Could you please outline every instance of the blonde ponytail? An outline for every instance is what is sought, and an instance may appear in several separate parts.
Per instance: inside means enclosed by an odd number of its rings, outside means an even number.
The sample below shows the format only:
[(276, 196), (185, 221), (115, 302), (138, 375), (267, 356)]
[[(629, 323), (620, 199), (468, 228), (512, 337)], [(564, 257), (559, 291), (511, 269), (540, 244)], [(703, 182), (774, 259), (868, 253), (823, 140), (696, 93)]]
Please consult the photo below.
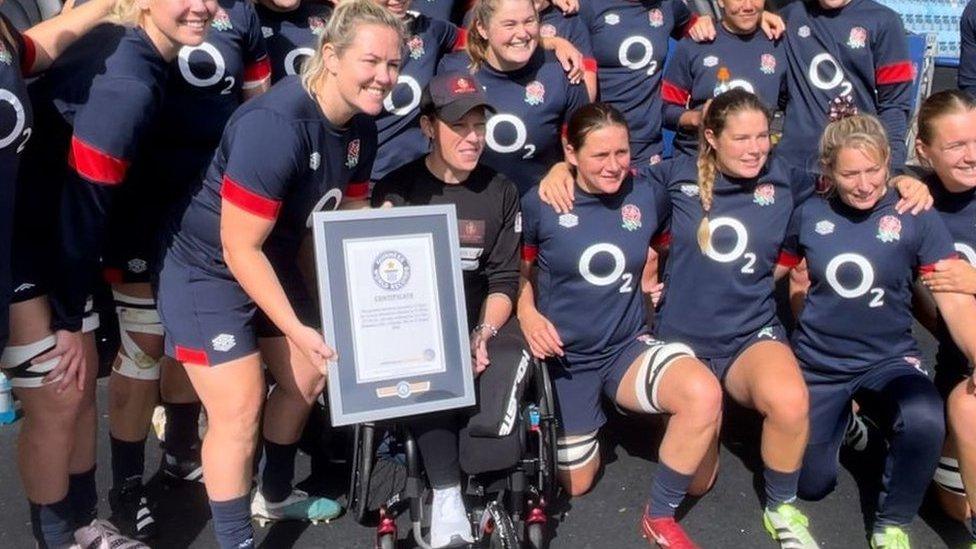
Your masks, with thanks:
[(703, 212), (703, 216), (697, 230), (697, 242), (702, 253), (707, 254), (710, 248), (711, 236), (709, 220), (709, 214), (712, 206), (715, 177), (716, 178), (715, 151), (705, 139), (701, 139), (697, 163), (698, 173), (698, 184), (699, 196)]
[(142, 10), (138, 5), (136, 0), (115, 0), (114, 4), (109, 13), (109, 20), (120, 25), (132, 27), (136, 26), (140, 23), (142, 16)]

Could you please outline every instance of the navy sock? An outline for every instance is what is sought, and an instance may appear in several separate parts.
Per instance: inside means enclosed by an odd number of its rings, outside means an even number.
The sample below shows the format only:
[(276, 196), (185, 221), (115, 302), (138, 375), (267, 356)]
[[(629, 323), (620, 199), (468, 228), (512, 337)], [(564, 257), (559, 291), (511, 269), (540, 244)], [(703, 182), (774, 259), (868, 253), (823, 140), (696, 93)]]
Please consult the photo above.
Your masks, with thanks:
[(277, 444), (264, 439), (265, 462), (261, 480), (261, 493), (268, 502), (279, 502), (284, 500), (292, 493), (292, 482), (294, 475), (295, 459), (298, 448), (298, 443), (288, 444)]
[(784, 503), (792, 503), (796, 498), (800, 469), (786, 473), (776, 471), (766, 466), (764, 470), (764, 475), (766, 499), (766, 508), (774, 510), (780, 505)]
[(250, 511), (250, 495), (246, 495), (227, 501), (218, 502), (211, 499), (210, 503), (215, 533), (220, 549), (252, 549), (254, 545), (254, 535)]
[(113, 487), (119, 488), (127, 479), (134, 477), (142, 478), (144, 463), (145, 439), (137, 442), (122, 441), (110, 435), (111, 445), (111, 461), (113, 481)]
[(72, 508), (67, 495), (61, 500), (51, 504), (37, 504), (30, 502), (30, 514), (33, 534), (41, 549), (53, 549), (68, 546), (74, 543), (72, 519)]
[(180, 459), (186, 459), (199, 460), (200, 445), (199, 432), (199, 419), (201, 408), (200, 402), (192, 403), (163, 403), (166, 414), (165, 442), (162, 444), (166, 452)]
[(671, 469), (667, 464), (660, 462), (655, 474), (651, 490), (651, 499), (648, 513), (651, 518), (673, 517), (677, 508), (683, 500), (694, 475), (685, 475)]
[(98, 501), (95, 477), (95, 467), (93, 466), (89, 471), (77, 474), (69, 474), (69, 484), (68, 497), (75, 520), (74, 525), (75, 529), (89, 524), (97, 517), (97, 507)]

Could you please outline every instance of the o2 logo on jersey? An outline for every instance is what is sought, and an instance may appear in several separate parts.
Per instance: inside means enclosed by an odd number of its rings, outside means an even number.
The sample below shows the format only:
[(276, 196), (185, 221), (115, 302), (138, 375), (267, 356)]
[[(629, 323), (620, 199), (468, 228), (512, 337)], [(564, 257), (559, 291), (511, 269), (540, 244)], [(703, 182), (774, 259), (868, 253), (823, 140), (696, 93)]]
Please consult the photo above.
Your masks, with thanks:
[(26, 112), (23, 105), (15, 94), (5, 89), (0, 89), (0, 103), (7, 103), (12, 107), (14, 114), (14, 124), (10, 131), (5, 135), (0, 136), (0, 149), (4, 149), (14, 143), (15, 140), (23, 135), (23, 140), (18, 146), (16, 151), (17, 155), (23, 151), (32, 133), (32, 128), (26, 127)]
[[(512, 114), (495, 114), (488, 119), (486, 126), (486, 141), (489, 147), (494, 151), (503, 154), (509, 154), (523, 151), (521, 159), (528, 159), (533, 158), (536, 151), (536, 146), (530, 143), (526, 143), (527, 137), (527, 129), (524, 122), (519, 118)], [(499, 128), (509, 124), (514, 132), (515, 136), (511, 143), (505, 144), (500, 143), (496, 133)]]
[[(745, 263), (740, 267), (740, 272), (744, 274), (755, 274), (756, 254), (751, 252), (746, 252), (749, 238), (748, 232), (744, 224), (735, 218), (727, 217), (719, 217), (709, 220), (710, 239), (708, 249), (705, 254), (708, 258), (721, 263), (733, 263), (744, 257)], [(715, 234), (722, 228), (731, 229), (735, 235), (733, 246), (727, 251), (721, 252), (716, 249), (715, 242)]]
[(307, 228), (312, 228), (313, 213), (321, 211), (333, 211), (337, 210), (343, 199), (343, 193), (341, 189), (337, 188), (331, 188), (320, 198), (310, 212), (305, 223)]
[[(409, 75), (399, 74), (396, 85), (383, 101), (384, 108), (389, 112), (397, 116), (404, 116), (408, 114), (418, 107), (422, 92), (421, 88), (416, 79)], [(406, 86), (406, 90), (410, 93), (408, 101), (398, 108), (393, 101), (393, 96), (398, 90), (401, 85)]]
[[(828, 283), (837, 295), (846, 299), (857, 299), (869, 293), (872, 297), (867, 306), (874, 308), (883, 306), (885, 292), (883, 288), (873, 288), (875, 276), (873, 267), (867, 258), (859, 254), (853, 253), (842, 253), (830, 260), (825, 268), (825, 275)], [(841, 268), (846, 265), (851, 265), (859, 271), (859, 284), (852, 286), (848, 286), (841, 282), (838, 275)]]
[[(841, 88), (841, 95), (846, 96), (851, 94), (853, 90), (853, 86), (850, 81), (846, 79), (843, 70), (840, 65), (830, 53), (825, 52), (817, 55), (811, 60), (807, 75), (810, 82), (817, 88), (825, 91), (829, 91), (839, 87)], [(821, 76), (822, 72), (825, 76)]]
[(953, 244), (955, 249), (969, 264), (976, 266), (976, 250), (971, 246), (965, 243), (957, 242)]
[[(633, 291), (633, 274), (624, 272), (626, 263), (625, 256), (622, 250), (614, 244), (606, 243), (599, 243), (590, 246), (584, 250), (580, 257), (578, 267), (580, 275), (589, 283), (596, 286), (603, 287), (620, 282), (619, 293), (629, 293)], [(612, 262), (612, 267), (609, 273), (604, 275), (599, 275), (593, 272), (593, 261), (600, 254), (608, 254)]]
[(313, 48), (303, 47), (292, 49), (285, 57), (284, 62), (284, 68), (287, 75), (295, 75), (299, 74), (306, 59), (315, 54)]
[(650, 40), (642, 36), (632, 36), (625, 39), (620, 45), (618, 52), (618, 60), (621, 65), (634, 71), (645, 70), (648, 76), (652, 76), (657, 71), (658, 63), (654, 58), (654, 47)]
[[(222, 95), (230, 94), (235, 84), (235, 79), (232, 75), (225, 76), (226, 68), (225, 60), (219, 50), (208, 42), (204, 42), (198, 46), (184, 46), (179, 50), (178, 59), (178, 66), (181, 74), (186, 82), (196, 87), (206, 88), (222, 82), (224, 83), (220, 93)], [(206, 67), (212, 70), (212, 74), (203, 78), (198, 77), (193, 71), (191, 65), (191, 56), (199, 52), (208, 56), (209, 62), (196, 63), (196, 67)]]

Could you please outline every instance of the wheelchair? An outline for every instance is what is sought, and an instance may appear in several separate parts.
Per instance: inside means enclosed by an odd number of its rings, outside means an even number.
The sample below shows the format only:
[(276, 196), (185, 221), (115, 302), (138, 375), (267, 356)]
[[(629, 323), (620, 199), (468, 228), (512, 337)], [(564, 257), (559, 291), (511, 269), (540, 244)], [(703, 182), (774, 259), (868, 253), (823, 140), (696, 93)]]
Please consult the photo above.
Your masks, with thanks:
[[(499, 470), (469, 472), (462, 454), (461, 465), (467, 479), (467, 487), (462, 486), (475, 540), (474, 546), (496, 549), (543, 549), (548, 547), (549, 537), (547, 506), (553, 502), (557, 492), (556, 453), (557, 422), (554, 404), (554, 393), (545, 364), (531, 358), (525, 389), (510, 437), (516, 437), (518, 451), (511, 459), (511, 467)], [(426, 513), (424, 505), (427, 487), (416, 442), (406, 427), (393, 420), (379, 423), (363, 423), (355, 426), (348, 510), (361, 525), (375, 526), (375, 548), (390, 549), (395, 548), (398, 535), (396, 518), (407, 508), (415, 544), (422, 548), (429, 549), (422, 533)], [(478, 450), (501, 439), (479, 438)]]

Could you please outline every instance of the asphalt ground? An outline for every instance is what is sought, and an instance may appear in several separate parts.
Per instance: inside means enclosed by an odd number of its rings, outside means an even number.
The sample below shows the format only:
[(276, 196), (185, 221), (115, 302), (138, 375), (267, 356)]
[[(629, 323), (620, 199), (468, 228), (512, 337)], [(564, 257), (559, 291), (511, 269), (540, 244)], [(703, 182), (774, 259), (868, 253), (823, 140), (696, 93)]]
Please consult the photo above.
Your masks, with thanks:
[[(637, 523), (646, 500), (656, 463), (656, 451), (664, 427), (660, 420), (612, 415), (600, 438), (604, 469), (594, 489), (585, 496), (557, 502), (551, 532), (553, 548), (591, 548), (608, 549), (649, 547), (638, 533)], [(703, 497), (688, 501), (679, 509), (679, 521), (703, 548), (775, 548), (761, 524), (762, 467), (758, 456), (760, 423), (757, 415), (730, 405), (726, 409), (722, 438), (720, 474), (713, 489)], [(821, 502), (799, 502), (811, 521), (811, 529), (822, 548), (867, 548), (867, 530), (876, 496), (881, 464), (875, 455), (852, 457), (845, 453), (836, 491)], [(150, 495), (156, 502), (155, 518), (160, 525), (160, 537), (150, 543), (155, 548), (216, 548), (204, 488), (198, 484), (166, 485), (155, 475), (161, 454), (152, 434), (146, 448), (146, 476)], [(327, 547), (334, 548), (373, 548), (373, 529), (359, 525), (347, 514), (327, 524), (279, 523), (266, 528), (256, 527), (258, 546), (266, 549)], [(19, 423), (0, 427), (0, 543), (0, 549), (27, 549), (35, 546), (30, 533), (29, 513), (17, 472), (15, 446)], [(964, 547), (969, 537), (962, 525), (947, 518), (928, 495), (915, 521), (908, 527), (914, 548)], [(107, 496), (111, 481), (107, 415), (105, 411), (107, 379), (100, 379), (98, 389), (100, 411), (98, 469), (101, 517), (109, 516)], [(309, 491), (337, 498), (344, 504), (350, 469), (346, 463), (330, 464), (323, 481), (311, 477), (304, 485)], [(933, 366), (934, 342), (920, 327), (916, 332), (928, 369)], [(296, 481), (308, 478), (311, 470), (309, 456), (300, 453), (296, 470)], [(938, 69), (934, 89), (954, 86), (954, 72)], [(398, 548), (413, 548), (405, 518), (401, 517)]]

